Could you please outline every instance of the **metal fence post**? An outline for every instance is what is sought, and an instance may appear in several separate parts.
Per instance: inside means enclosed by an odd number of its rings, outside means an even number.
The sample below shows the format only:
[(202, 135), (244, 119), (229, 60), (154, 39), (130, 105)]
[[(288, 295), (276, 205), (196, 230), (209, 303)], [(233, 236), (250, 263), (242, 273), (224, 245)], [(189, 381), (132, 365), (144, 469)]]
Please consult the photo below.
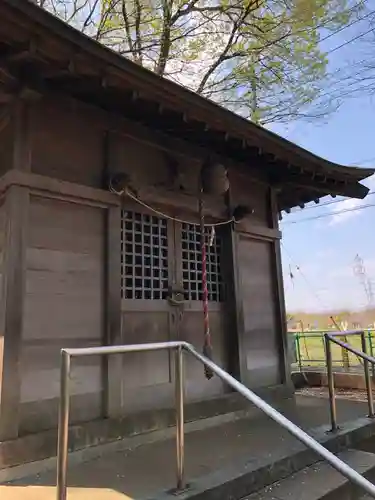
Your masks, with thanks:
[(183, 348), (180, 346), (175, 349), (175, 381), (176, 403), (176, 447), (177, 469), (177, 490), (180, 490), (184, 488), (184, 416), (184, 383), (183, 360)]
[[(373, 417), (374, 415), (373, 399), (371, 381), (369, 366), (369, 361), (366, 359), (364, 359), (363, 362), (365, 379), (367, 395), (369, 412), (369, 417)], [(367, 345), (365, 331), (361, 332), (361, 338), (362, 350), (366, 355), (367, 353)]]
[(332, 362), (332, 354), (331, 343), (328, 334), (324, 334), (325, 342), (325, 349), (326, 357), (327, 373), (329, 393), (330, 412), (331, 422), (331, 427), (332, 433), (338, 429), (337, 422), (336, 402), (335, 398), (334, 377)]
[[(372, 331), (370, 330), (368, 330), (368, 337), (370, 352), (371, 357), (374, 357), (373, 347), (372, 340)], [(371, 365), (372, 376), (374, 379), (375, 370), (375, 366), (372, 362)]]
[(298, 359), (299, 369), (301, 373), (302, 371), (302, 365), (301, 352), (299, 338), (300, 340), (299, 334), (298, 332), (295, 334), (296, 348)]
[(67, 473), (68, 451), (68, 440), (69, 406), (69, 393), (70, 371), (70, 365), (71, 357), (66, 351), (62, 350), (61, 353), (61, 363), (60, 378), (61, 376), (60, 389), (59, 416), (58, 433), (57, 462), (57, 500), (66, 500), (67, 494)]

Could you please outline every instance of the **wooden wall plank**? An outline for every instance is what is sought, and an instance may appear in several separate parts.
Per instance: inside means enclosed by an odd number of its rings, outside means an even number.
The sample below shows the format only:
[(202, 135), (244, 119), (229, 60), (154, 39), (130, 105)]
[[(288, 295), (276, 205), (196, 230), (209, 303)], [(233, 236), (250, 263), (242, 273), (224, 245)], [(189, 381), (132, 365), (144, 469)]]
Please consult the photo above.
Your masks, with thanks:
[(268, 187), (266, 184), (256, 183), (245, 174), (234, 169), (229, 169), (228, 174), (230, 182), (230, 195), (232, 208), (238, 205), (243, 205), (248, 207), (253, 210), (253, 214), (249, 215), (240, 223), (236, 225), (236, 230), (244, 232), (250, 232), (252, 227), (260, 226), (266, 228), (270, 228), (269, 213)]
[(102, 180), (101, 141), (103, 131), (96, 122), (92, 122), (87, 114), (82, 112), (80, 107), (69, 101), (53, 101), (46, 99), (39, 102), (35, 110), (33, 133), (33, 145), (32, 172), (79, 184), (95, 187), (101, 187)]
[[(26, 278), (23, 338), (21, 361), (22, 382), (21, 389), (21, 398), (22, 404), (45, 401), (41, 408), (41, 421), (48, 426), (48, 415), (52, 415), (47, 402), (53, 405), (59, 393), (59, 351), (63, 347), (102, 345), (104, 341), (104, 302), (103, 298), (104, 276), (103, 272), (104, 246), (104, 221), (106, 210), (32, 196), (28, 218), (28, 246), (26, 256)], [(78, 395), (101, 394), (103, 389), (102, 378), (102, 359), (95, 357), (89, 361), (75, 360), (71, 387), (72, 393)], [(78, 407), (76, 413), (72, 412), (72, 422), (82, 413)], [(97, 413), (98, 409), (95, 405), (96, 411), (90, 418), (96, 418), (103, 413)], [(21, 421), (22, 429), (28, 423)], [(23, 416), (29, 414), (22, 411)]]
[(237, 244), (241, 300), (240, 304), (242, 323), (241, 333), (242, 381), (251, 387), (262, 387), (276, 385), (281, 383), (279, 338), (280, 334), (275, 301), (274, 284), (272, 277), (272, 243), (267, 241), (255, 240), (244, 234), (239, 234), (237, 240)]
[(14, 186), (8, 190), (5, 204), (7, 215), (7, 232), (4, 259), (4, 271), (1, 320), (1, 347), (0, 358), (2, 358), (2, 369), (0, 383), (0, 440), (15, 438), (18, 434), (19, 424), (19, 408), (21, 379), (20, 366), (20, 359), (23, 324), (23, 313), (25, 282), (25, 258), (27, 235), (26, 231), (28, 218), (29, 200), (28, 189)]

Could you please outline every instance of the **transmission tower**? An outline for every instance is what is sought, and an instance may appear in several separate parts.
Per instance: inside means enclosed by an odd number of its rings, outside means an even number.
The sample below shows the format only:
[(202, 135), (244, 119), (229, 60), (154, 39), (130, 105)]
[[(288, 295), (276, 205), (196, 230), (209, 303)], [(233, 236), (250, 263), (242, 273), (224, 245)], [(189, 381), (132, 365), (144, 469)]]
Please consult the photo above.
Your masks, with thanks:
[(359, 279), (362, 286), (365, 292), (366, 297), (368, 305), (371, 306), (373, 305), (374, 297), (372, 282), (369, 278), (366, 271), (363, 260), (358, 253), (354, 260), (354, 264), (353, 268), (354, 274)]

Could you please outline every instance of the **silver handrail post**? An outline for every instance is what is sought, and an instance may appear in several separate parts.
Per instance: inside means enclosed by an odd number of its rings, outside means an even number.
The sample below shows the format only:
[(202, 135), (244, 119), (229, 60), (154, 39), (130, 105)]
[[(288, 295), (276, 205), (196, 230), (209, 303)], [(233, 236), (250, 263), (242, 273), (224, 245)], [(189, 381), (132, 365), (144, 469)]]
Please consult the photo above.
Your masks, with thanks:
[(334, 378), (332, 358), (332, 352), (330, 339), (328, 334), (324, 334), (325, 342), (325, 349), (327, 369), (327, 373), (329, 394), (330, 411), (331, 423), (331, 431), (334, 432), (338, 430), (337, 421), (336, 401), (335, 397)]
[[(372, 390), (369, 362), (365, 357), (363, 361), (365, 380), (367, 394), (369, 414), (369, 418), (374, 416), (374, 410)], [(367, 346), (365, 333), (364, 330), (361, 334), (361, 343), (362, 351), (367, 355)]]
[(183, 359), (183, 349), (181, 345), (175, 349), (175, 384), (176, 406), (176, 448), (177, 470), (177, 490), (183, 489), (185, 485), (184, 482), (184, 382)]
[(59, 413), (58, 436), (57, 459), (57, 500), (66, 500), (67, 494), (67, 472), (68, 450), (68, 430), (69, 418), (69, 392), (70, 366), (71, 356), (65, 350), (61, 350), (61, 371)]

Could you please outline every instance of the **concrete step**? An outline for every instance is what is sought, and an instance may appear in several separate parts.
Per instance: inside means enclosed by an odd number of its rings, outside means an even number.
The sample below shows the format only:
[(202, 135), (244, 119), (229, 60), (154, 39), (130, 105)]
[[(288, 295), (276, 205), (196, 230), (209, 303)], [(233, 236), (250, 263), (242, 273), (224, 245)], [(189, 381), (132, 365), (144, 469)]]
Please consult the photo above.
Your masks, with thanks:
[[(242, 499), (277, 481), (281, 481), (304, 468), (313, 466), (320, 458), (267, 417), (237, 419), (212, 426), (195, 427), (196, 423), (187, 424), (185, 440), (186, 478), (188, 485), (185, 491), (176, 493), (172, 488), (176, 485), (175, 470), (175, 431), (171, 427), (166, 435), (147, 434), (74, 452), (69, 457), (68, 486), (68, 499), (84, 500), (120, 498), (124, 500), (136, 499), (169, 500), (227, 500)], [(283, 411), (286, 416), (308, 431), (310, 435), (335, 454), (349, 448), (353, 449), (375, 435), (375, 419), (355, 418), (365, 413), (366, 406), (357, 403), (338, 401), (341, 428), (337, 433), (327, 432), (327, 401), (322, 398), (296, 398), (295, 411)], [(0, 500), (55, 500), (55, 461), (42, 466), (38, 464), (27, 464), (27, 470), (17, 471), (8, 470), (8, 476), (3, 478), (5, 484), (0, 484)]]
[[(335, 470), (326, 462), (320, 462), (305, 468), (283, 480), (266, 487), (258, 492), (256, 492), (242, 500), (358, 500), (371, 500), (370, 496), (365, 494), (356, 486)], [(344, 461), (365, 477), (371, 481), (375, 481), (375, 454), (358, 450), (347, 450), (337, 455)]]

